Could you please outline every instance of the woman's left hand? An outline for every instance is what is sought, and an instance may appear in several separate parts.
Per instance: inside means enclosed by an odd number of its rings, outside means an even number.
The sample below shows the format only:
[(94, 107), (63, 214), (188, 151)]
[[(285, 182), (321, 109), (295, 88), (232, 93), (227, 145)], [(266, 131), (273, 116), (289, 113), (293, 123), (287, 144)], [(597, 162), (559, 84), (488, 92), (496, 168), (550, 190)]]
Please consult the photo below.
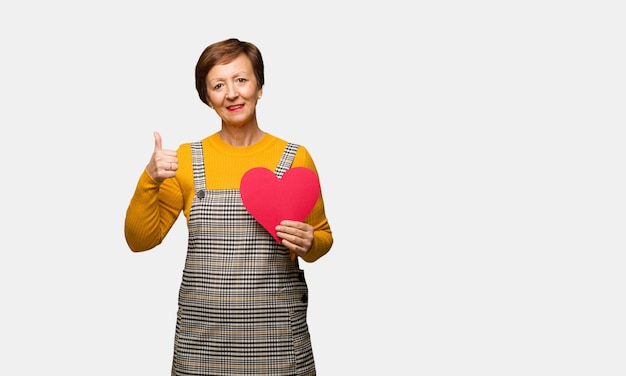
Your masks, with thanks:
[(282, 244), (290, 250), (300, 256), (304, 256), (311, 248), (314, 238), (313, 233), (313, 227), (307, 223), (289, 220), (282, 220), (280, 225), (276, 226), (277, 236), (282, 239)]

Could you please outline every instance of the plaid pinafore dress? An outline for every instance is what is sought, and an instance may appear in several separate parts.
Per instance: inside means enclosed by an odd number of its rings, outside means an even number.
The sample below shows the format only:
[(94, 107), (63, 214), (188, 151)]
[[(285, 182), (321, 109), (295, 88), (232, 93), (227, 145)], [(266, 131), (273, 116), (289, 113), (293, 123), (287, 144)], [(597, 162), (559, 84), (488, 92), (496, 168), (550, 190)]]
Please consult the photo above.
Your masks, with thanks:
[[(175, 337), (172, 375), (234, 376), (239, 375), (316, 375), (315, 366), (307, 323), (308, 291), (303, 272), (291, 257), (288, 249), (278, 243), (249, 213), (243, 205), (238, 189), (207, 190), (205, 184), (204, 157), (201, 142), (191, 143), (195, 193), (190, 211), (188, 249), (180, 288)], [(290, 167), (298, 145), (288, 144), (275, 170), (279, 178)]]

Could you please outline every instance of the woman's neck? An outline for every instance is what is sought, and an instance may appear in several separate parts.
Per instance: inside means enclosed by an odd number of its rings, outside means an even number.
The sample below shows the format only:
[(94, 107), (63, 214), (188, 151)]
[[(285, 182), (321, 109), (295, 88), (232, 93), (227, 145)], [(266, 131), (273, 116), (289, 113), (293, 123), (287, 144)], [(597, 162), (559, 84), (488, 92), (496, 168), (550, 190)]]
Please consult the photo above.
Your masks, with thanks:
[(252, 128), (240, 127), (235, 127), (227, 126), (223, 125), (221, 130), (219, 133), (221, 139), (226, 143), (232, 146), (237, 147), (245, 147), (250, 146), (260, 141), (264, 137), (265, 133), (257, 127)]

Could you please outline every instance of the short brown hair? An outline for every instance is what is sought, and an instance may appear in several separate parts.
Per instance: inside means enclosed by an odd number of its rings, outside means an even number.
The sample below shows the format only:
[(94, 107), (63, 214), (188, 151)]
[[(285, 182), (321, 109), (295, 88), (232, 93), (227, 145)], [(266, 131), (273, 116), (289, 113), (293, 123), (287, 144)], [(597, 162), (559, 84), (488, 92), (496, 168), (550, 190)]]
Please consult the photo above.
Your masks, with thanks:
[(198, 60), (195, 70), (195, 79), (197, 92), (200, 98), (205, 104), (209, 105), (206, 78), (211, 68), (217, 65), (230, 63), (237, 58), (240, 54), (244, 54), (250, 59), (257, 82), (257, 89), (263, 88), (264, 82), (264, 64), (260, 50), (253, 44), (249, 42), (241, 41), (235, 38), (231, 38), (218, 42), (214, 43), (205, 48)]

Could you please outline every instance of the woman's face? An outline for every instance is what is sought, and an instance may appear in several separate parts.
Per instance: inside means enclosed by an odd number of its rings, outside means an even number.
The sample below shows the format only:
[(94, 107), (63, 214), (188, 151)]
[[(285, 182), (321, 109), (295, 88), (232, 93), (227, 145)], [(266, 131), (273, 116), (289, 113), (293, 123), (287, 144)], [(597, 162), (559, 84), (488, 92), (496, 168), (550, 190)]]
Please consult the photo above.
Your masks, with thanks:
[(216, 65), (209, 71), (206, 78), (208, 98), (209, 103), (227, 125), (239, 126), (243, 126), (254, 120), (256, 104), (262, 93), (262, 89), (257, 89), (257, 83), (251, 62), (245, 54), (240, 54), (237, 58), (228, 64)]

